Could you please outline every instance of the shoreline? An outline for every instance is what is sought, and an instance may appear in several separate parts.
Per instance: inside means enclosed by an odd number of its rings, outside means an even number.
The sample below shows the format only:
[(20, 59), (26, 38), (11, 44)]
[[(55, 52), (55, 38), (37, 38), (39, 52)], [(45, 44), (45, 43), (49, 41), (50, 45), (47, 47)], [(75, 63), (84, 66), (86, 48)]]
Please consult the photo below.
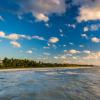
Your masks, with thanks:
[(5, 69), (0, 69), (0, 72), (10, 72), (23, 71), (45, 71), (52, 70), (56, 70), (69, 69), (78, 69), (91, 68), (96, 68), (94, 67), (55, 67), (53, 68), (49, 67), (47, 68), (13, 68), (9, 69), (11, 68)]

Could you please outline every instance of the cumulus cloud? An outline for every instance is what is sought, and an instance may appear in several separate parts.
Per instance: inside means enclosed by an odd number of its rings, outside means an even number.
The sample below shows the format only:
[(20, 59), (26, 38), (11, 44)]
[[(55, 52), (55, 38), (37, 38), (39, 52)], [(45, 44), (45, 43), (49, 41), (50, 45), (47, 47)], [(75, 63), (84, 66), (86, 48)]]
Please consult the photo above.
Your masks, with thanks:
[(7, 39), (13, 40), (24, 39), (29, 39), (30, 41), (31, 37), (29, 36), (20, 34), (12, 33), (7, 35), (5, 32), (1, 31), (0, 32), (0, 37)]
[(70, 42), (69, 43), (70, 45), (74, 45), (74, 43)]
[(60, 28), (59, 31), (61, 33), (64, 31)]
[(64, 54), (65, 53), (68, 55), (72, 56), (72, 54), (77, 54), (82, 53), (80, 51), (73, 49), (69, 50), (64, 50)]
[(81, 38), (82, 37), (87, 39), (88, 38), (87, 34), (81, 34)]
[(84, 21), (88, 21), (92, 20), (92, 21), (96, 20), (100, 20), (100, 0), (73, 0), (73, 4), (76, 5), (80, 6), (79, 11), (79, 16), (77, 17), (77, 21), (80, 22)]
[(34, 15), (37, 19), (37, 21), (42, 21), (46, 22), (49, 21), (49, 17), (43, 14), (43, 13), (39, 13)]
[(84, 61), (86, 63), (96, 65), (100, 65), (100, 51), (92, 51), (92, 52), (83, 57), (82, 56), (82, 61)]
[(63, 55), (59, 57), (62, 59), (66, 59), (66, 57), (67, 56)]
[(81, 45), (78, 46), (82, 48), (85, 46), (81, 44)]
[(90, 29), (88, 27), (84, 27), (84, 32), (86, 32)]
[(100, 28), (100, 24), (91, 24), (93, 25), (85, 26), (84, 28), (84, 32), (91, 31), (98, 31)]
[(55, 59), (61, 59), (59, 60), (63, 59), (61, 60), (67, 59), (65, 55), (60, 55), (52, 57)]
[(33, 39), (44, 40), (45, 40), (44, 37), (36, 36), (32, 36)]
[(96, 31), (100, 29), (100, 24), (94, 24), (90, 26), (89, 29), (90, 30), (92, 31)]
[(16, 6), (16, 4), (18, 8), (14, 9), (14, 10), (9, 7), (8, 6), (6, 10), (2, 5), (1, 8), (2, 9), (18, 14), (16, 15), (21, 15), (27, 13), (32, 13), (33, 16), (39, 21), (43, 21), (47, 22), (49, 19), (49, 15), (55, 14), (59, 14), (57, 15), (64, 13), (66, 11), (66, 7), (65, 0), (14, 0), (16, 1), (10, 0), (9, 5), (10, 6), (10, 4), (12, 4)]
[(13, 47), (20, 48), (21, 46), (21, 44), (15, 41), (12, 41), (9, 43), (13, 45)]
[(44, 46), (43, 49), (50, 49), (50, 47), (48, 46)]
[(42, 53), (46, 56), (50, 56), (50, 53), (46, 52)]
[(5, 37), (5, 33), (2, 31), (0, 31), (0, 37), (4, 38)]
[(68, 27), (75, 29), (76, 27), (76, 25), (74, 24), (68, 24)]
[(26, 39), (31, 40), (32, 39), (45, 40), (43, 37), (37, 36), (29, 36), (22, 34), (12, 33), (7, 35), (7, 34), (1, 31), (0, 32), (0, 37), (11, 40), (15, 40), (13, 41), (21, 39)]
[(72, 54), (76, 54), (80, 53), (80, 51), (73, 49), (68, 51), (70, 52), (68, 53)]
[(59, 42), (59, 39), (56, 37), (51, 37), (49, 40), (50, 43), (55, 43)]
[(4, 21), (4, 19), (1, 15), (0, 17), (0, 20), (3, 21)]
[(95, 43), (99, 43), (100, 42), (100, 38), (94, 37), (90, 39), (92, 40), (91, 41)]
[[(99, 11), (100, 7), (97, 8), (93, 7), (95, 8), (83, 7), (81, 8), (80, 9), (80, 15), (81, 16), (77, 17), (78, 22), (84, 21), (95, 20), (100, 20), (100, 9)], [(92, 10), (91, 11), (91, 9), (92, 9)]]
[(75, 60), (79, 59), (78, 58), (74, 56), (72, 58)]
[(100, 51), (96, 51), (98, 52), (93, 52), (88, 55), (84, 57), (83, 58), (87, 60), (92, 60), (90, 59), (96, 60), (100, 58)]
[(58, 59), (59, 57), (58, 56), (54, 56), (54, 59)]
[(2, 38), (6, 39), (11, 40), (10, 45), (11, 43), (14, 47), (18, 48), (21, 47), (20, 43), (18, 42), (17, 41), (21, 39), (25, 39), (30, 40), (32, 39), (45, 40), (43, 37), (37, 36), (29, 36), (21, 34), (19, 34), (14, 33), (8, 34), (4, 33), (6, 32), (0, 31), (0, 38)]
[(24, 39), (31, 39), (31, 37), (29, 36), (19, 34), (13, 33), (12, 34), (6, 35), (5, 38), (13, 40)]
[(100, 28), (100, 24), (93, 24), (91, 25), (85, 26), (83, 30), (85, 31), (83, 32), (92, 31), (98, 31)]
[(61, 37), (64, 37), (64, 34), (60, 34)]
[(51, 24), (47, 23), (44, 25), (49, 28), (51, 26), (49, 25)]
[(10, 34), (6, 36), (7, 39), (16, 40), (18, 40), (21, 36), (15, 33), (14, 34)]
[(92, 52), (88, 50), (84, 50), (83, 52), (87, 54), (90, 54)]
[(26, 51), (27, 54), (32, 54), (34, 52), (31, 50)]
[(22, 39), (28, 39), (29, 40), (33, 38), (30, 36), (19, 34), (14, 33), (8, 34), (4, 33), (6, 32), (0, 31), (0, 38), (2, 38), (7, 39), (12, 41), (9, 43), (13, 45), (13, 47), (20, 48), (21, 46), (22, 45), (18, 42), (17, 41), (17, 40)]

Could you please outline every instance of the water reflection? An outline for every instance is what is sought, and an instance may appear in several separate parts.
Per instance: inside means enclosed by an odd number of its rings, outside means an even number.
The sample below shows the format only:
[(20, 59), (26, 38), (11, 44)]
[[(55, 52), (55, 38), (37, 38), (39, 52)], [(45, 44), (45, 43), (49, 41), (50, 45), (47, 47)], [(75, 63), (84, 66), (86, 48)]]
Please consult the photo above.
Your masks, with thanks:
[(0, 100), (38, 100), (100, 100), (100, 69), (65, 69), (59, 70), (53, 69), (55, 70), (50, 70), (34, 71), (30, 71), (12, 72), (0, 72)]

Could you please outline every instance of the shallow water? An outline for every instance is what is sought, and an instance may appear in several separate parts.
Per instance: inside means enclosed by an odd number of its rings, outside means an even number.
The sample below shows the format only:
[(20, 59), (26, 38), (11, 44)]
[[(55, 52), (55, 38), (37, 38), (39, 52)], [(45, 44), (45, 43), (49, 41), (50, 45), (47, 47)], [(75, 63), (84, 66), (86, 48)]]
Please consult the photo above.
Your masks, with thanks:
[(62, 69), (58, 70), (56, 69), (40, 71), (25, 71), (7, 72), (0, 72), (0, 100), (100, 100), (100, 69), (98, 68), (92, 69), (94, 68), (88, 69)]

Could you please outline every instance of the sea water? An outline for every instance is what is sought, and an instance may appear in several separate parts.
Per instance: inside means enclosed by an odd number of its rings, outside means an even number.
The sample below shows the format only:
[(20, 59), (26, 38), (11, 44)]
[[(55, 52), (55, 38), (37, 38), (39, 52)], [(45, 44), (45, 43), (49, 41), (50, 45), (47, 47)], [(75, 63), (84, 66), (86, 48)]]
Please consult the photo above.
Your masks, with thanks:
[(52, 69), (44, 70), (38, 71), (40, 70), (22, 71), (0, 72), (0, 100), (100, 100), (100, 70), (99, 68), (95, 68), (69, 69), (65, 68), (63, 69)]

